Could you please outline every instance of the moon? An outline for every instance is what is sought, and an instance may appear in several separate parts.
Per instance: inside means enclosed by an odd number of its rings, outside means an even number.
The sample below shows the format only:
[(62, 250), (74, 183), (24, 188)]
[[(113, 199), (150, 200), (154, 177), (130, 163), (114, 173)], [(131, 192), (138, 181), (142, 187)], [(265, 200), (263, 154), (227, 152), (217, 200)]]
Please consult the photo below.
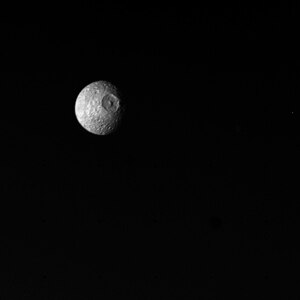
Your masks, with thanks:
[(75, 108), (75, 114), (78, 121), (82, 127), (92, 134), (101, 135), (107, 135), (113, 132), (117, 129), (122, 117), (123, 109), (123, 104), (121, 100), (120, 93), (114, 85), (106, 81), (96, 81), (83, 88), (76, 99)]

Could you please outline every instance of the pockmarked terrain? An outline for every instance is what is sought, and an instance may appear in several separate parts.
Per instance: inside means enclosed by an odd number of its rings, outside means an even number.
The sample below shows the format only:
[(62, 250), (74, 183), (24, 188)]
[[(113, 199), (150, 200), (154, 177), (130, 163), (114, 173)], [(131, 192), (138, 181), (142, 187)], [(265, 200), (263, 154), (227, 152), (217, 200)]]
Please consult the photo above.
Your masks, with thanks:
[(114, 85), (106, 81), (98, 81), (90, 84), (83, 89), (78, 95), (75, 106), (75, 114), (81, 126), (91, 133), (98, 135), (108, 135), (117, 129), (122, 116), (122, 106), (120, 94)]

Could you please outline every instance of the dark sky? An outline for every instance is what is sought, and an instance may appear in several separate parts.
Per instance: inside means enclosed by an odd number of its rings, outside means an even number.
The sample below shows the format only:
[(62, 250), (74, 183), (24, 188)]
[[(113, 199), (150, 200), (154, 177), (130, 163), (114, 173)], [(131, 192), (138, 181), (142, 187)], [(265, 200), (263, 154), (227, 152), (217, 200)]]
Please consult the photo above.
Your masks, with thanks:
[[(299, 159), (299, 63), (294, 33), (297, 27), (294, 10), (282, 8), (271, 9), (244, 7), (227, 8), (202, 6), (198, 8), (174, 7), (149, 8), (102, 4), (98, 6), (78, 6), (66, 12), (54, 9), (16, 21), (10, 18), (2, 23), (3, 39), (2, 56), (2, 143), (3, 196), (1, 204), (1, 242), (6, 254), (4, 293), (17, 293), (19, 298), (47, 295), (49, 299), (68, 299), (68, 295), (77, 295), (79, 299), (114, 299), (127, 297), (131, 299), (175, 299), (217, 299), (233, 292), (243, 299), (249, 299), (263, 290), (265, 295), (292, 292), (296, 279), (291, 275), (297, 268), (298, 249), (297, 244), (298, 215), (297, 190)], [(116, 85), (122, 93), (126, 109), (122, 125), (114, 135), (103, 137), (90, 134), (79, 125), (74, 114), (75, 101), (82, 88), (96, 80), (107, 80)]]

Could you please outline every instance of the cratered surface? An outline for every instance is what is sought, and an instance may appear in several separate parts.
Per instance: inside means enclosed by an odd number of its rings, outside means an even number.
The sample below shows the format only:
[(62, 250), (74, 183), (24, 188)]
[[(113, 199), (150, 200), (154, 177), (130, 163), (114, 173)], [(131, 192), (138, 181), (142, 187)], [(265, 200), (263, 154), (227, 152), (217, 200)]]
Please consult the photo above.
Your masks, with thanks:
[(114, 131), (117, 127), (121, 118), (121, 99), (116, 87), (110, 83), (105, 81), (98, 81), (90, 84), (81, 91), (77, 98), (75, 106), (75, 114), (80, 124), (87, 130), (92, 133), (99, 135), (106, 135)]

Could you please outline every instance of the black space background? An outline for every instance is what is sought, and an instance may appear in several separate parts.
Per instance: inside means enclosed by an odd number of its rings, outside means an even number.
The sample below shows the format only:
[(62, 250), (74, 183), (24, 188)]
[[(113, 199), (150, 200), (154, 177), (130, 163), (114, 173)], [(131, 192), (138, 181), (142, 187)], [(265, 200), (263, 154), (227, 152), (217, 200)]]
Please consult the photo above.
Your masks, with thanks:
[[(299, 281), (299, 199), (298, 195), (299, 163), (299, 52), (297, 46), (297, 12), (296, 8), (212, 7), (139, 7), (99, 3), (95, 5), (73, 5), (72, 9), (26, 8), (33, 16), (18, 9), (23, 18), (17, 18), (13, 12), (7, 11), (7, 21), (2, 22), (1, 74), (2, 168), (1, 224), (2, 274), (0, 293), (3, 299), (223, 299), (231, 296), (246, 299), (275, 295), (281, 299), (296, 299), (295, 289)], [(74, 116), (75, 99), (82, 88), (96, 80), (107, 80), (119, 87), (126, 105), (126, 113), (119, 131), (110, 136), (98, 137), (83, 130)]]

